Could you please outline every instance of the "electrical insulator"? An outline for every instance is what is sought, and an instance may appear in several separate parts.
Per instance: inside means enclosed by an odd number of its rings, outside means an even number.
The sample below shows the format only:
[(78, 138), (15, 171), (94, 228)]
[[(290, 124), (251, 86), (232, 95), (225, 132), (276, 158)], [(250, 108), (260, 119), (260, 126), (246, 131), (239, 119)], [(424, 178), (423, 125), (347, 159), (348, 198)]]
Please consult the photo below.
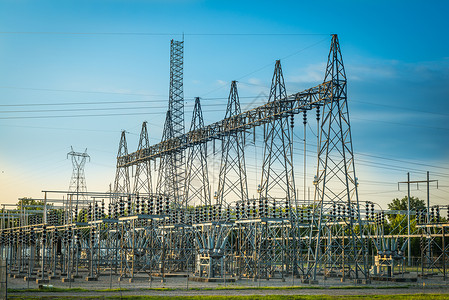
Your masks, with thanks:
[(95, 202), (95, 215), (94, 213), (95, 217), (95, 220), (98, 220), (99, 218), (99, 209), (98, 204), (99, 203)]
[(148, 197), (147, 202), (147, 213), (150, 215), (154, 214), (153, 213), (153, 197), (152, 195)]
[(436, 222), (439, 223), (440, 221), (440, 211), (439, 206), (436, 206)]
[(47, 235), (46, 226), (44, 225), (42, 229), (43, 229), (42, 234), (43, 245), (44, 244), (45, 244), (47, 240)]
[(132, 200), (130, 194), (127, 199), (127, 212), (128, 216), (132, 214)]

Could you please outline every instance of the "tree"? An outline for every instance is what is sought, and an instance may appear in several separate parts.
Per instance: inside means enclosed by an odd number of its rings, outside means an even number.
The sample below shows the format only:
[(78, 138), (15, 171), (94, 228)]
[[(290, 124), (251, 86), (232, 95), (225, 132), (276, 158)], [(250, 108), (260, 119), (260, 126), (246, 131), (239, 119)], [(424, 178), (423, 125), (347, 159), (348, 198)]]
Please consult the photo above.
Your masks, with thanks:
[[(407, 214), (388, 214), (389, 224), (389, 228), (388, 233), (393, 234), (407, 234)], [(401, 199), (393, 199), (391, 203), (387, 205), (389, 210), (396, 210), (407, 211), (408, 201), (408, 197), (406, 196)], [(411, 211), (426, 207), (425, 206), (425, 201), (413, 196), (410, 199), (410, 209)], [(411, 248), (411, 252), (414, 257), (420, 254), (419, 239), (417, 238), (410, 238)], [(417, 230), (415, 218), (411, 216), (410, 221), (410, 231), (413, 235)]]
[[(406, 195), (405, 197), (399, 200), (398, 198), (394, 199), (393, 199), (391, 203), (387, 205), (389, 210), (407, 210), (407, 206), (408, 198)], [(417, 208), (424, 208), (425, 204), (424, 200), (420, 200), (419, 198), (411, 196), (410, 201), (410, 209), (413, 210)]]
[[(391, 200), (393, 201), (387, 205), (389, 210), (394, 210), (407, 211), (408, 203), (408, 197), (406, 196), (401, 199), (396, 198), (396, 199)], [(424, 208), (425, 204), (424, 200), (420, 200), (419, 198), (411, 196), (410, 201), (410, 210), (412, 211), (420, 208)], [(389, 214), (388, 217), (390, 221), (396, 218), (397, 214)]]
[(26, 198), (21, 198), (17, 203), (17, 209), (20, 210), (43, 210), (44, 208), (44, 201), (41, 201), (30, 198), (24, 197)]
[[(16, 205), (17, 205), (17, 209), (19, 212), (23, 210), (24, 211), (28, 211), (28, 224), (35, 224), (42, 223), (43, 221), (43, 212), (36, 212), (39, 211), (44, 211), (45, 201), (41, 200), (36, 200), (32, 198), (29, 198), (25, 197), (20, 199), (19, 200)], [(47, 203), (47, 214), (53, 208), (53, 204), (51, 203)]]

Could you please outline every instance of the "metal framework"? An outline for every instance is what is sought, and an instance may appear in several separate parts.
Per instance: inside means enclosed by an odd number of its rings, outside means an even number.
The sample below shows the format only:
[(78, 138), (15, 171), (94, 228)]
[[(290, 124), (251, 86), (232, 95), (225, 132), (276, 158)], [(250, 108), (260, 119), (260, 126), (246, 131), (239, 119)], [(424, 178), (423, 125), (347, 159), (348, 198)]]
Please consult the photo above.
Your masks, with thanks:
[[(221, 136), (222, 147), (221, 152), (222, 153), (221, 160), (219, 178), (219, 182), (217, 194), (217, 204), (224, 205), (237, 201), (247, 201), (248, 197), (247, 179), (244, 152), (245, 143), (244, 132), (240, 130), (229, 130), (227, 133)], [(239, 117), (241, 114), (240, 102), (239, 100), (236, 81), (232, 81), (225, 117), (228, 122), (225, 122), (224, 126), (231, 128), (240, 123)]]
[[(207, 161), (207, 144), (199, 144), (193, 146), (188, 149), (186, 173), (186, 181), (184, 194), (186, 207), (193, 204), (206, 205), (206, 206), (211, 205), (211, 194), (208, 174)], [(194, 131), (204, 127), (204, 122), (200, 102), (200, 98), (196, 96), (190, 131)]]
[[(343, 280), (354, 279), (357, 283), (394, 277), (395, 269), (402, 266), (409, 239), (420, 239), (422, 276), (430, 272), (442, 272), (445, 279), (448, 254), (446, 239), (447, 220), (439, 218), (440, 208), (428, 206), (425, 211), (389, 212), (374, 209), (374, 203), (366, 202), (366, 213), (362, 214), (358, 197), (347, 98), (347, 80), (337, 36), (333, 34), (323, 84), (287, 96), (280, 61), (276, 62), (270, 94), (265, 105), (241, 112), (236, 81), (232, 81), (225, 118), (210, 125), (204, 125), (200, 99), (196, 97), (190, 132), (184, 133), (182, 82), (183, 42), (172, 41), (170, 61), (170, 98), (161, 143), (149, 145), (147, 123), (143, 122), (137, 152), (128, 153), (126, 133), (122, 130), (117, 157), (117, 167), (114, 187), (107, 192), (89, 192), (83, 188), (84, 174), (81, 170), (88, 157), (87, 153), (69, 152), (74, 162), (73, 188), (68, 191), (44, 191), (44, 199), (34, 199), (38, 205), (23, 205), (9, 209), (3, 208), (1, 214), (0, 255), (7, 258), (8, 274), (42, 283), (59, 278), (64, 282), (71, 282), (82, 276), (87, 280), (101, 280), (101, 274), (115, 274), (119, 279), (132, 281), (139, 277), (160, 277), (163, 282), (167, 276), (187, 274), (194, 280), (235, 280), (246, 278), (253, 280), (299, 278), (304, 282), (314, 283), (320, 278), (339, 277)], [(296, 198), (293, 174), (293, 127), (295, 114), (305, 114), (315, 109), (320, 132), (314, 202), (300, 201)], [(263, 130), (264, 138), (260, 146), (264, 151), (258, 195), (249, 198), (245, 157), (245, 140), (257, 126)], [(207, 144), (214, 141), (222, 142), (217, 195), (212, 200), (209, 176)], [(385, 214), (416, 215), (417, 230), (406, 233), (393, 229), (385, 235)], [(152, 165), (157, 173), (156, 190), (152, 189)]]

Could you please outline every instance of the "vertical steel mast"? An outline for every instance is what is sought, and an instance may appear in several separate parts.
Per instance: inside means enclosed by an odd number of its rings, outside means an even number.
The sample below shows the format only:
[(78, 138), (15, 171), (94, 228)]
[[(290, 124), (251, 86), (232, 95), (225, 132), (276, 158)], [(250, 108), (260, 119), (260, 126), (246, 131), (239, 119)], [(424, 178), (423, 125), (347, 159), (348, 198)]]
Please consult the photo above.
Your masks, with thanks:
[[(168, 112), (164, 128), (163, 141), (183, 135), (185, 133), (184, 114), (183, 76), (183, 57), (184, 41), (179, 41), (171, 40), (170, 51), (170, 75), (169, 98), (169, 103)], [(167, 175), (167, 171), (162, 168), (168, 168), (172, 170), (168, 172), (173, 176), (169, 185), (158, 182), (158, 187), (165, 189), (158, 191), (167, 194), (177, 206), (181, 206), (185, 205), (185, 200), (183, 195), (185, 183), (185, 157), (184, 149), (164, 155), (169, 157), (161, 158), (161, 165), (160, 172), (166, 173), (158, 176), (163, 181), (168, 182), (169, 178), (162, 178)]]

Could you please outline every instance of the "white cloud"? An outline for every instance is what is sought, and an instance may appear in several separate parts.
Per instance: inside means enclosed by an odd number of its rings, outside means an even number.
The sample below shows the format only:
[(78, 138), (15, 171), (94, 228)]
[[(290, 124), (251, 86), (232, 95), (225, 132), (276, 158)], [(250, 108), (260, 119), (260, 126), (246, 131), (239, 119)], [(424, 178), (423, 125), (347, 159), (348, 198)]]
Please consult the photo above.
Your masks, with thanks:
[(321, 82), (323, 81), (326, 67), (326, 63), (321, 63), (313, 64), (306, 66), (306, 67), (295, 70), (294, 73), (300, 75), (288, 76), (286, 77), (286, 81), (288, 81), (294, 83), (310, 83)]

